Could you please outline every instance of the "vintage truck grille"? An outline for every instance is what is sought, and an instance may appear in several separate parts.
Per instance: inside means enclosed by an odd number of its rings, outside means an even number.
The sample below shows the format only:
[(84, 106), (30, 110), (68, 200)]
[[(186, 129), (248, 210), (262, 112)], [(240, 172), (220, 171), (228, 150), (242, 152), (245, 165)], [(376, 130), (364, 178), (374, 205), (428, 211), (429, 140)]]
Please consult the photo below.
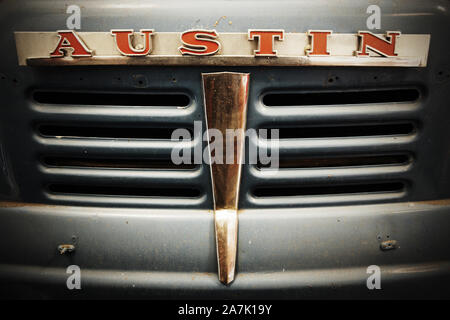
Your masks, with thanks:
[[(445, 150), (439, 146), (435, 125), (430, 126), (430, 107), (435, 99), (431, 94), (425, 69), (405, 68), (333, 68), (311, 67), (294, 68), (160, 67), (141, 68), (137, 67), (57, 68), (27, 68), (28, 77), (15, 92), (14, 102), (17, 107), (4, 114), (3, 119), (16, 118), (16, 123), (4, 121), (4, 142), (10, 159), (14, 159), (15, 181), (21, 201), (30, 202), (82, 205), (212, 209), (212, 198), (209, 166), (202, 164), (173, 165), (170, 157), (172, 149), (178, 142), (170, 140), (173, 129), (184, 128), (193, 133), (195, 120), (205, 121), (201, 76), (201, 72), (231, 71), (251, 73), (247, 121), (247, 128), (262, 129), (279, 129), (280, 143), (280, 169), (274, 173), (265, 163), (243, 164), (239, 208), (294, 207), (382, 202), (411, 201), (444, 197), (448, 189), (435, 184), (448, 181), (430, 176), (433, 164), (426, 159), (428, 150), (438, 151), (437, 159), (445, 159)], [(247, 147), (270, 148), (265, 138), (256, 136), (248, 139)], [(196, 146), (204, 148), (207, 144), (194, 134), (191, 141), (185, 142), (193, 154)], [(13, 141), (22, 141), (21, 145), (14, 145)]]
[[(280, 75), (274, 82), (253, 86), (254, 97), (249, 109), (249, 126), (256, 128), (279, 128), (279, 170), (272, 170), (269, 165), (261, 163), (248, 167), (243, 177), (244, 188), (247, 192), (242, 206), (255, 205), (259, 207), (310, 206), (363, 202), (396, 201), (407, 199), (413, 192), (415, 185), (413, 170), (417, 160), (416, 143), (420, 136), (423, 123), (420, 118), (425, 89), (419, 85), (406, 81), (392, 85), (379, 83), (379, 76), (375, 69), (367, 76), (362, 76), (359, 70), (355, 70), (356, 76), (366, 78), (363, 83), (345, 86), (341, 80), (347, 71), (336, 69), (337, 76), (328, 74), (320, 86), (312, 86), (321, 70), (314, 73), (308, 71), (303, 77), (300, 72), (295, 79), (292, 74)], [(261, 148), (271, 149), (268, 140), (261, 136), (249, 142)], [(311, 83), (304, 82), (312, 74)]]
[[(156, 90), (132, 91), (45, 90), (37, 89), (31, 93), (31, 108), (33, 112), (33, 138), (37, 145), (38, 163), (38, 173), (40, 177), (44, 196), (51, 201), (90, 204), (105, 204), (154, 206), (162, 205), (172, 207), (197, 207), (206, 200), (206, 191), (201, 181), (209, 178), (209, 172), (199, 165), (190, 164), (174, 165), (171, 159), (171, 150), (177, 142), (171, 141), (172, 132), (177, 128), (184, 128), (192, 132), (194, 110), (198, 102), (185, 92), (172, 91), (160, 92)], [(201, 141), (193, 139), (185, 144), (192, 148)]]

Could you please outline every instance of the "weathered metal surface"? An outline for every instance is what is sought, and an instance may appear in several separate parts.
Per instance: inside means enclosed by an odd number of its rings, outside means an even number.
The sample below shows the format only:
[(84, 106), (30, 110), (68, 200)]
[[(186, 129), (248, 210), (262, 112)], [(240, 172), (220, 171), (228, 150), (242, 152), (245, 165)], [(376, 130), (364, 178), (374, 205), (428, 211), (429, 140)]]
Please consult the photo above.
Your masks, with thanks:
[[(215, 226), (219, 273), (219, 280), (226, 284), (232, 282), (234, 278), (236, 259), (238, 223), (237, 215), (242, 163), (244, 147), (249, 80), (249, 74), (224, 72), (202, 74), (205, 111), (208, 130), (208, 149), (210, 157), (210, 163), (215, 215)], [(219, 136), (214, 136), (214, 141), (210, 140), (211, 130), (218, 130), (223, 137), (223, 141), (218, 141)], [(233, 154), (226, 154), (232, 150), (226, 147), (231, 144)], [(211, 149), (211, 142), (215, 143), (215, 148)], [(232, 130), (230, 136), (228, 130)]]
[(380, 245), (381, 250), (385, 251), (390, 250), (396, 249), (398, 246), (398, 244), (396, 240), (386, 240), (388, 241), (383, 241)]

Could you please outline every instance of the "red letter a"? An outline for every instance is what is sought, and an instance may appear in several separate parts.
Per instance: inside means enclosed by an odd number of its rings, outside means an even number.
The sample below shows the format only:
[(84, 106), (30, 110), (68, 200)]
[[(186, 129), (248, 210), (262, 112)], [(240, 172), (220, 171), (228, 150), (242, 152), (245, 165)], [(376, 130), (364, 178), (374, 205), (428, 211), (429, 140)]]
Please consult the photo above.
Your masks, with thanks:
[(63, 31), (57, 31), (59, 38), (58, 44), (54, 50), (50, 53), (50, 57), (64, 57), (64, 51), (69, 52), (68, 49), (72, 49), (71, 57), (88, 57), (92, 56), (92, 52), (89, 50), (85, 44), (73, 30), (65, 30)]

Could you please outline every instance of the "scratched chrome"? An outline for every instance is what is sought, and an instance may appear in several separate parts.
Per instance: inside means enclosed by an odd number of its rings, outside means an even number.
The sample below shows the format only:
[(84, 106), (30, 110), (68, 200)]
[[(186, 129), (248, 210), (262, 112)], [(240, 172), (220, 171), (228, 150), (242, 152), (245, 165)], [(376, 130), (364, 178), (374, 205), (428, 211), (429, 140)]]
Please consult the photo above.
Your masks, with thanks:
[[(213, 128), (220, 131), (224, 137), (222, 145), (222, 153), (225, 157), (228, 139), (233, 139), (233, 161), (225, 161), (218, 163), (211, 161), (211, 174), (214, 204), (216, 245), (219, 279), (223, 284), (230, 284), (234, 279), (236, 260), (238, 221), (238, 200), (244, 142), (244, 134), (246, 123), (247, 104), (248, 96), (249, 74), (242, 73), (222, 72), (220, 73), (210, 73), (202, 74), (205, 111), (208, 131), (208, 148), (210, 159), (214, 159), (212, 152), (209, 131)], [(226, 135), (226, 129), (238, 130), (236, 136), (230, 137)]]

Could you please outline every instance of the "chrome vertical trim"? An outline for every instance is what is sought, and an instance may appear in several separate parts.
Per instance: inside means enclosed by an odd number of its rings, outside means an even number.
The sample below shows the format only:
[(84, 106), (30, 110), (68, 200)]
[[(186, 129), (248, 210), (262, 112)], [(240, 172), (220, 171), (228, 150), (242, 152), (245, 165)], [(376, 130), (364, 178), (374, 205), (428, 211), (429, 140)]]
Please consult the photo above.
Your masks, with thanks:
[[(209, 160), (213, 159), (209, 131), (213, 128), (220, 131), (223, 137), (223, 163), (211, 163), (210, 167), (212, 183), (214, 204), (216, 245), (217, 253), (219, 280), (226, 285), (234, 280), (236, 260), (238, 224), (238, 207), (242, 160), (244, 155), (245, 133), (249, 80), (249, 74), (228, 72), (220, 73), (210, 73), (202, 74), (203, 84), (204, 102), (208, 134), (208, 148)], [(227, 141), (232, 138), (234, 140), (233, 157), (232, 164), (225, 161)], [(226, 129), (239, 130), (236, 137), (227, 136)]]

